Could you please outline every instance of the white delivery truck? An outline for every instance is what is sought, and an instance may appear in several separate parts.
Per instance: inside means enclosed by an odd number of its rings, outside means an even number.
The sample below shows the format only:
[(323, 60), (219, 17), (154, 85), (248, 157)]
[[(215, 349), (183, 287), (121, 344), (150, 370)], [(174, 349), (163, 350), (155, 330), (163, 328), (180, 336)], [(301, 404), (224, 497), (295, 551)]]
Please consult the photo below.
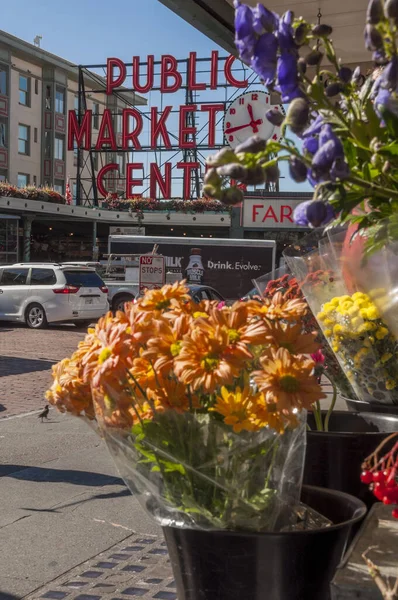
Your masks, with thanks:
[[(205, 285), (214, 288), (227, 300), (240, 299), (253, 287), (253, 280), (275, 269), (276, 241), (221, 238), (189, 238), (124, 235), (110, 235), (108, 242), (108, 254), (111, 259), (108, 263), (108, 272), (105, 280), (110, 292), (109, 302), (114, 307), (132, 299), (138, 294), (139, 268), (137, 260), (130, 257), (152, 253), (155, 246), (157, 254), (165, 257), (167, 283), (184, 279), (192, 285)], [(111, 283), (109, 275), (111, 269), (115, 274), (123, 272), (124, 286), (120, 278)]]

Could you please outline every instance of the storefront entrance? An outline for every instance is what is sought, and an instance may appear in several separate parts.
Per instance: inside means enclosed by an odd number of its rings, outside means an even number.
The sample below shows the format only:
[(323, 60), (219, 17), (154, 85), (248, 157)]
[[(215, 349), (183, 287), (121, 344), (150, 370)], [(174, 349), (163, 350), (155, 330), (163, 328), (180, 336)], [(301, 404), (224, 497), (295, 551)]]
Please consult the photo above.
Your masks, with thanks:
[(19, 258), (18, 235), (19, 217), (11, 215), (0, 214), (0, 264), (12, 264), (18, 262)]

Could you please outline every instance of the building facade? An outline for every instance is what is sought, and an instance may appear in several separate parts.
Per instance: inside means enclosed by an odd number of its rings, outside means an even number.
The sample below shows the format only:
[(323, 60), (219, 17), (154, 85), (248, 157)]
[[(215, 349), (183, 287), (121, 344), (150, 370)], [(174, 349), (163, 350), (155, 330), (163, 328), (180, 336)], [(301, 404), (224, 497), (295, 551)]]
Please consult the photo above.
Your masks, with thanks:
[[(53, 188), (63, 195), (69, 178), (72, 195), (76, 197), (76, 170), (78, 158), (77, 149), (67, 150), (68, 120), (68, 110), (78, 110), (78, 67), (72, 63), (0, 30), (0, 181), (6, 181), (18, 187), (33, 186)], [(97, 75), (93, 86), (93, 76), (85, 78), (86, 95), (84, 99), (87, 105), (83, 108), (93, 111), (92, 126), (94, 142), (99, 129), (100, 117), (105, 108), (111, 108), (115, 121), (115, 131), (120, 127), (117, 111), (128, 105), (145, 105), (147, 100), (134, 93), (123, 93), (123, 97), (118, 99), (106, 96), (104, 79)], [(81, 186), (90, 186), (89, 169), (82, 164)], [(106, 156), (104, 160), (108, 162), (118, 161), (122, 173), (125, 157)], [(94, 173), (101, 167), (96, 154), (94, 160)], [(89, 190), (82, 191), (81, 197), (89, 197)], [(80, 152), (80, 160), (84, 162), (84, 155)]]

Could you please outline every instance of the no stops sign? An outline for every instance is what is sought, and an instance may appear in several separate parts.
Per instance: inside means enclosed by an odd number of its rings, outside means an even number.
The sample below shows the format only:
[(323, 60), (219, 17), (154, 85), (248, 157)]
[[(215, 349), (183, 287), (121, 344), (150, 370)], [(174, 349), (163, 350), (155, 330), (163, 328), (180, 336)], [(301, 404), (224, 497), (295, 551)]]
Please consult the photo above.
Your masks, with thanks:
[(148, 289), (159, 289), (165, 284), (165, 260), (164, 256), (142, 255), (139, 261), (139, 289), (141, 294)]

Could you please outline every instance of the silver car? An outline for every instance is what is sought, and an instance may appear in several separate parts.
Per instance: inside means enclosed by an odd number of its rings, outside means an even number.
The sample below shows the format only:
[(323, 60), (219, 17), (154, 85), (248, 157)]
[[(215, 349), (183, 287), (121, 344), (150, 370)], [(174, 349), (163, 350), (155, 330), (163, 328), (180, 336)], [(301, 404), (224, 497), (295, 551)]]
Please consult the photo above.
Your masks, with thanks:
[(71, 266), (59, 264), (37, 263), (21, 263), (12, 265), (0, 266), (0, 320), (20, 322), (25, 322), (29, 328), (39, 329), (46, 327), (48, 323), (74, 322), (82, 326), (88, 326), (106, 313), (109, 308), (107, 297), (108, 290), (102, 280), (93, 268)]

